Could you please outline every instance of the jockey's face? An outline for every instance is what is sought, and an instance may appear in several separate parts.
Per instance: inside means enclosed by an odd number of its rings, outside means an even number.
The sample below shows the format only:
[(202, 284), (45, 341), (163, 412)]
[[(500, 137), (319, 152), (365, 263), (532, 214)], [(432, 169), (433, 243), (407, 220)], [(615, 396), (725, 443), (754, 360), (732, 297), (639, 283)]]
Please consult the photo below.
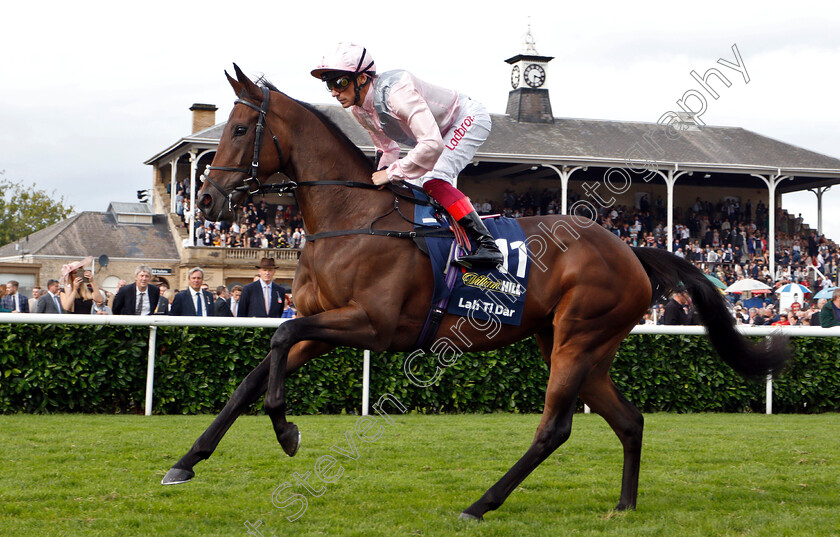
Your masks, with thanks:
[[(367, 75), (362, 74), (355, 77), (355, 79), (350, 75), (343, 76), (328, 82), (328, 87), (332, 96), (336, 98), (343, 108), (349, 108), (354, 105), (359, 105), (364, 100), (368, 87), (365, 83), (368, 79)], [(358, 103), (356, 100), (356, 84), (360, 88)], [(347, 82), (345, 86), (343, 80)]]

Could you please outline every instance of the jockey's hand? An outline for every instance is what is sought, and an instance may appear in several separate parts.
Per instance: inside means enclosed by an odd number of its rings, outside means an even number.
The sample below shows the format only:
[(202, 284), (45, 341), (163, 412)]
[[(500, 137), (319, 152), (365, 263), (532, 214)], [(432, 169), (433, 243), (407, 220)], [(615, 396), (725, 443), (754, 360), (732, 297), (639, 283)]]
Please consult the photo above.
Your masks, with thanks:
[(388, 183), (389, 179), (387, 174), (387, 170), (381, 170), (373, 173), (372, 180), (375, 185), (383, 185)]

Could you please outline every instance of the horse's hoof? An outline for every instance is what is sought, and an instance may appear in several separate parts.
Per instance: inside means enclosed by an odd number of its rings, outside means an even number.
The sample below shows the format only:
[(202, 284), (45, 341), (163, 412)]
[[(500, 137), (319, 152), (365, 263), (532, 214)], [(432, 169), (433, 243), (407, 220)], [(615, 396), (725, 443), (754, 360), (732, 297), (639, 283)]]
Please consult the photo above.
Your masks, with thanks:
[(292, 458), (296, 454), (300, 446), (301, 440), (301, 435), (297, 426), (292, 423), (289, 423), (286, 431), (279, 436), (278, 440), (285, 453)]
[(173, 467), (167, 473), (164, 477), (161, 482), (162, 485), (175, 485), (189, 482), (194, 477), (195, 473), (190, 470), (181, 469)]
[(470, 514), (465, 511), (459, 515), (459, 520), (463, 520), (480, 522), (484, 521), (482, 516), (477, 516)]

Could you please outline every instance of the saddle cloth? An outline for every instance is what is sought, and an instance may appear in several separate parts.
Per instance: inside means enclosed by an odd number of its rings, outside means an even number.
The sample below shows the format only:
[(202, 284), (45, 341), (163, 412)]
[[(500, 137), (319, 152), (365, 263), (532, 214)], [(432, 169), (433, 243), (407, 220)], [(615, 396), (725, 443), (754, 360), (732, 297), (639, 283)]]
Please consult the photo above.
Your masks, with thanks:
[[(503, 324), (519, 325), (524, 307), (530, 265), (525, 234), (517, 220), (503, 217), (495, 217), (482, 220), (505, 258), (500, 269), (468, 270), (452, 263), (456, 253), (466, 255), (452, 237), (423, 236), (426, 248), (422, 248), (430, 257), (434, 278), (434, 290), (432, 304), (446, 304), (447, 313), (471, 318), (480, 321), (487, 321), (492, 318)], [(450, 228), (449, 222), (432, 206), (416, 204), (414, 217), (415, 229), (429, 230), (436, 228)], [(456, 272), (454, 279), (451, 274), (448, 281), (454, 283), (451, 289), (447, 282), (447, 270)], [(423, 193), (414, 190), (415, 197), (422, 199)]]

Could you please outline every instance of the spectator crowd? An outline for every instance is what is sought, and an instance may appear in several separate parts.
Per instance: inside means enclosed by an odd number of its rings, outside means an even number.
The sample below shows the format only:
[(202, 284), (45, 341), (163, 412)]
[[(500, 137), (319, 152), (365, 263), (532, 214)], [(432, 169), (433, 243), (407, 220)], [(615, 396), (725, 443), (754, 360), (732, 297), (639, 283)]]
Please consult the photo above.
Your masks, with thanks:
[(121, 315), (219, 316), (228, 317), (266, 317), (285, 318), (294, 317), (296, 313), (289, 291), (273, 281), (276, 268), (274, 258), (263, 258), (251, 283), (246, 285), (218, 286), (212, 291), (204, 280), (204, 270), (197, 266), (188, 271), (188, 288), (183, 290), (169, 289), (165, 282), (153, 283), (151, 267), (141, 264), (135, 270), (133, 283), (119, 280), (115, 294), (98, 287), (91, 269), (92, 256), (83, 260), (62, 266), (60, 279), (47, 279), (46, 288), (34, 287), (31, 298), (19, 293), (19, 282), (12, 280), (0, 286), (0, 313), (31, 313)]
[(189, 230), (193, 219), (195, 223), (195, 244), (199, 246), (212, 247), (275, 248), (302, 248), (305, 244), (305, 236), (302, 217), (295, 206), (283, 205), (272, 205), (263, 200), (256, 203), (252, 201), (245, 203), (233, 222), (212, 222), (204, 218), (198, 210), (190, 211), (189, 185), (179, 180), (176, 184), (175, 211), (184, 227)]
[[(738, 324), (760, 325), (767, 324), (819, 325), (819, 315), (826, 301), (810, 299), (819, 291), (833, 286), (838, 280), (840, 252), (835, 244), (804, 226), (801, 214), (795, 217), (778, 208), (775, 218), (775, 274), (769, 274), (770, 254), (768, 247), (769, 211), (763, 201), (744, 201), (731, 197), (713, 202), (699, 198), (689, 207), (675, 207), (672, 251), (678, 256), (688, 260), (708, 275), (728, 286), (746, 277), (766, 284), (772, 289), (766, 294), (726, 294)], [(666, 207), (661, 195), (653, 201), (643, 194), (634, 208), (623, 205), (601, 206), (595, 221), (630, 246), (667, 249)], [(561, 201), (557, 189), (520, 193), (508, 189), (499, 203), (489, 199), (472, 202), (479, 214), (498, 214), (514, 218), (543, 215), (560, 214)], [(688, 294), (677, 293), (656, 301), (641, 323), (670, 324), (698, 324)], [(798, 283), (810, 289), (810, 293), (799, 301), (782, 308), (777, 290), (788, 283)], [(572, 205), (581, 197), (570, 191), (568, 204)]]

